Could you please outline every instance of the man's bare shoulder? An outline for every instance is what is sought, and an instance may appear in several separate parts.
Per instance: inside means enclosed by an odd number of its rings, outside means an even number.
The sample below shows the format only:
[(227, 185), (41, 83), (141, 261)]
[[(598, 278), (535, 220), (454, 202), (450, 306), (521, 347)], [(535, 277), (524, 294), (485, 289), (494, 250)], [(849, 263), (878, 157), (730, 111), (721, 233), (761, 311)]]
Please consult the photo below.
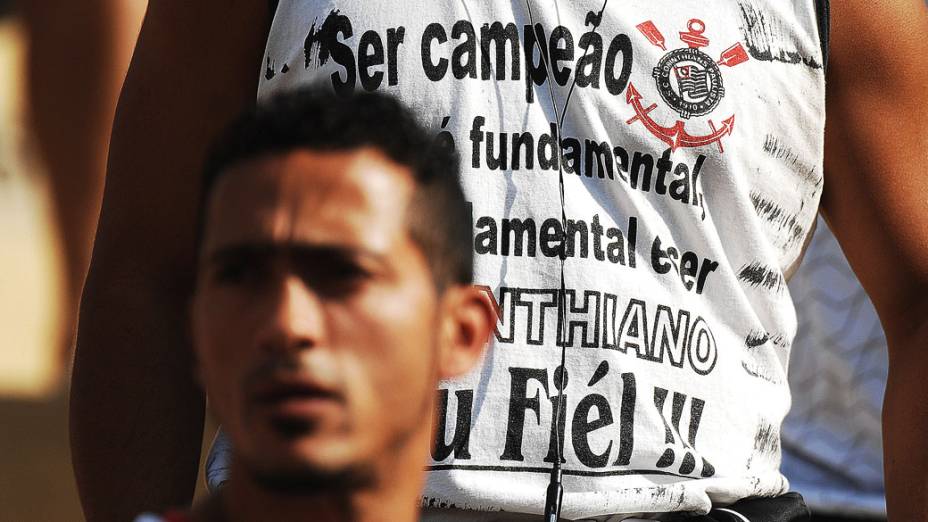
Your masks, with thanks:
[(928, 37), (928, 4), (922, 0), (844, 0), (830, 3), (831, 32), (830, 36), (831, 62), (835, 69), (833, 79), (853, 78), (856, 82), (866, 81), (880, 83), (885, 91), (893, 88), (907, 86), (907, 81), (918, 77), (918, 73), (924, 74), (926, 59), (925, 44)]

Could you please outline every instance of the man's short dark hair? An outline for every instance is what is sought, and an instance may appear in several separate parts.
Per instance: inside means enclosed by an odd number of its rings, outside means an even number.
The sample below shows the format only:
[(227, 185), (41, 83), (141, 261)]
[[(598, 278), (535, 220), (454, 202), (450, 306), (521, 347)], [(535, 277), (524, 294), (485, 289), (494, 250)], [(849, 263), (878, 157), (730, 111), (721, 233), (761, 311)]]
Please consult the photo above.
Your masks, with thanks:
[(470, 284), (473, 274), (472, 229), (469, 210), (459, 181), (460, 167), (458, 156), (451, 147), (438, 141), (434, 134), (420, 124), (410, 110), (392, 96), (378, 93), (359, 93), (346, 97), (315, 89), (305, 89), (280, 94), (263, 103), (231, 125), (214, 145), (206, 163), (200, 208), (200, 229), (202, 235), (208, 198), (218, 179), (232, 166), (254, 158), (301, 149), (317, 151), (343, 151), (366, 147), (375, 148), (393, 161), (411, 170), (416, 187), (407, 212), (407, 221), (411, 237), (424, 252), (437, 285), (442, 288), (449, 284)]

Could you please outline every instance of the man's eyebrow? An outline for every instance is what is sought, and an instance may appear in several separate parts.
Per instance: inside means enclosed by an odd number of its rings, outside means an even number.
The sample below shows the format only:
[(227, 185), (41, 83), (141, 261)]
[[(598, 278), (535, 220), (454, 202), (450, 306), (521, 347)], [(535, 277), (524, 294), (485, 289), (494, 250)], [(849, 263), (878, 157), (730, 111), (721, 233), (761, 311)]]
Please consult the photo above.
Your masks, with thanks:
[(367, 259), (376, 262), (384, 262), (388, 256), (382, 253), (360, 247), (325, 244), (292, 243), (244, 243), (227, 245), (218, 248), (208, 256), (208, 263), (219, 264), (231, 260), (252, 260), (266, 259), (279, 256), (284, 257), (289, 257), (297, 261), (320, 259), (332, 261), (347, 261)]
[(252, 259), (272, 257), (282, 251), (278, 245), (255, 243), (248, 243), (246, 244), (233, 244), (222, 246), (210, 252), (206, 259), (207, 262), (213, 264), (220, 264), (226, 261), (236, 259)]

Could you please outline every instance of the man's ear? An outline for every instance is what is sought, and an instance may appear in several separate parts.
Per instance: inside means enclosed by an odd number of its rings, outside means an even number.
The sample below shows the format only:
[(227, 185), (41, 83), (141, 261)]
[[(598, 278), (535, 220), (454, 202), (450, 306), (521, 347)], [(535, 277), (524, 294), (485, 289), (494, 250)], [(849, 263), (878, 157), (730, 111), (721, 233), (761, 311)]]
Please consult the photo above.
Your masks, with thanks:
[(470, 371), (481, 358), (497, 322), (497, 316), (488, 295), (483, 291), (472, 285), (454, 285), (445, 290), (442, 296), (440, 308), (441, 312), (440, 327), (438, 372), (441, 379), (457, 377)]

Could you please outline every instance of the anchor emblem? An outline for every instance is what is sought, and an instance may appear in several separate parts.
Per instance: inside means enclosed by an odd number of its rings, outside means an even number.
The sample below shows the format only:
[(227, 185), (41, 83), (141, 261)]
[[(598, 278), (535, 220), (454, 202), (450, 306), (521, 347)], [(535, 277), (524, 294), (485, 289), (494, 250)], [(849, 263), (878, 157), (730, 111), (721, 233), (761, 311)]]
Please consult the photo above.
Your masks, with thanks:
[[(673, 125), (667, 126), (658, 123), (649, 115), (658, 105), (653, 103), (645, 107), (640, 93), (630, 81), (626, 93), (626, 102), (635, 110), (635, 116), (625, 122), (629, 125), (640, 121), (648, 131), (675, 150), (681, 147), (697, 147), (715, 144), (723, 154), (722, 138), (733, 133), (735, 114), (723, 119), (719, 127), (709, 118), (708, 123), (711, 133), (704, 135), (694, 135), (687, 132), (684, 120), (709, 114), (717, 107), (725, 93), (720, 66), (733, 67), (748, 60), (749, 56), (740, 42), (731, 46), (723, 52), (718, 62), (700, 49), (709, 45), (710, 41), (704, 34), (706, 27), (702, 20), (692, 18), (687, 25), (687, 31), (679, 33), (680, 39), (687, 47), (668, 51), (653, 69), (652, 74), (664, 102), (681, 117)], [(654, 45), (666, 51), (666, 39), (652, 21), (646, 21), (635, 27)]]

